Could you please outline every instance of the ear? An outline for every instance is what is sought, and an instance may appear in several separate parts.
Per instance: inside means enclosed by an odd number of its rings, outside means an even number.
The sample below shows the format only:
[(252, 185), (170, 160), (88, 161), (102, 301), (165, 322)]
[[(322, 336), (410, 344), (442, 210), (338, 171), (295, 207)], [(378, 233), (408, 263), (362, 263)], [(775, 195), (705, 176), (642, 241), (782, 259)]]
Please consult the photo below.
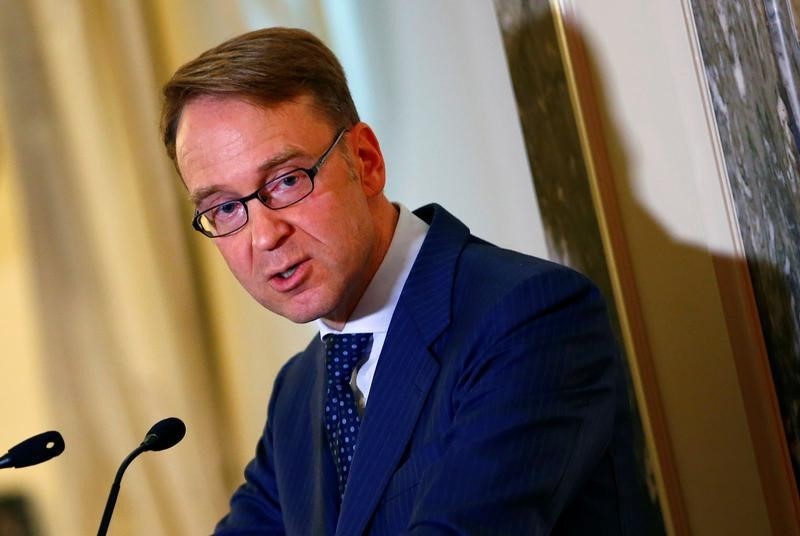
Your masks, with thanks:
[(360, 122), (350, 130), (350, 145), (354, 155), (354, 163), (357, 175), (361, 178), (361, 186), (368, 198), (373, 197), (382, 193), (385, 185), (385, 168), (382, 153), (376, 135), (366, 123)]

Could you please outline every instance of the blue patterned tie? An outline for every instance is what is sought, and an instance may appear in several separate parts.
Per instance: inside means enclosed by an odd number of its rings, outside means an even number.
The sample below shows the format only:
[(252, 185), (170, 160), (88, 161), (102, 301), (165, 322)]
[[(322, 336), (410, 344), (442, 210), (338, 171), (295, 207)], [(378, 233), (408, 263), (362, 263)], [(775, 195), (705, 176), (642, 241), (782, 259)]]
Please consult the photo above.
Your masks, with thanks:
[(329, 443), (337, 471), (340, 498), (343, 496), (354, 452), (361, 419), (356, 407), (355, 396), (350, 387), (351, 375), (358, 362), (369, 355), (373, 339), (372, 334), (352, 334), (326, 335), (323, 339), (326, 349), (327, 389), (325, 408), (325, 424)]

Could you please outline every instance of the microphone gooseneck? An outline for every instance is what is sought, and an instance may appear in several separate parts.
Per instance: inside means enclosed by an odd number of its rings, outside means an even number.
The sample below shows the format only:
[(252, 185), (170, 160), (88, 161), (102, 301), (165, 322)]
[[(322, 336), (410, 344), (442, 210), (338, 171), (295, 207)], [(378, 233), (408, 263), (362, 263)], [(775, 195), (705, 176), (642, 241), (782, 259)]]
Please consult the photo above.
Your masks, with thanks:
[(38, 464), (51, 459), (61, 454), (65, 448), (65, 444), (63, 438), (59, 432), (55, 431), (47, 431), (34, 436), (23, 441), (10, 449), (4, 456), (0, 457), (0, 469), (11, 467), (20, 468)]
[(179, 418), (171, 417), (162, 420), (157, 423), (149, 430), (141, 444), (124, 459), (117, 472), (110, 491), (98, 531), (98, 536), (105, 536), (107, 532), (119, 492), (123, 474), (132, 461), (140, 454), (147, 451), (158, 451), (167, 449), (175, 445), (184, 437), (186, 429), (184, 424)]

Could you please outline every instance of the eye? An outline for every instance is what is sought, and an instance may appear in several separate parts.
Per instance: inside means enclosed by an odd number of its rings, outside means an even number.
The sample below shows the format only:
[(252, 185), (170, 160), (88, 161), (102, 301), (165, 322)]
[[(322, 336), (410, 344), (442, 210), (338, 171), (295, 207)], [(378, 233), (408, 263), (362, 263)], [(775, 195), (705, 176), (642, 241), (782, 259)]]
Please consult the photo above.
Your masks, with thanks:
[(221, 205), (217, 208), (218, 213), (229, 214), (235, 211), (239, 203), (237, 202), (230, 202)]
[(313, 183), (309, 175), (302, 169), (296, 169), (283, 175), (277, 177), (266, 183), (263, 188), (259, 191), (259, 198), (262, 203), (272, 208), (283, 208), (298, 201), (308, 195), (313, 189)]
[(270, 183), (270, 193), (274, 194), (291, 189), (298, 185), (300, 181), (299, 175), (295, 174), (291, 174), (279, 178), (275, 180)]
[(241, 202), (237, 201), (231, 201), (219, 205), (212, 209), (211, 210), (209, 215), (212, 220), (216, 222), (221, 222), (236, 218), (241, 213), (243, 206)]

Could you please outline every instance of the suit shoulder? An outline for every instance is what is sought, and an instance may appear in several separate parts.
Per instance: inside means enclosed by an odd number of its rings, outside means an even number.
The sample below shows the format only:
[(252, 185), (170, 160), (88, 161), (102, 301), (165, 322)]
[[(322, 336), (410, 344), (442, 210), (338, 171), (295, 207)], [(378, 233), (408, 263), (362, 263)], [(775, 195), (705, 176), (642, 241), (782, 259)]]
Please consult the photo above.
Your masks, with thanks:
[(451, 299), (452, 315), (459, 329), (480, 332), (500, 321), (510, 326), (521, 325), (556, 311), (592, 311), (591, 315), (605, 319), (607, 312), (605, 301), (597, 287), (584, 275), (568, 267), (549, 261), (502, 248), (478, 240), (468, 242), (460, 256)]
[(534, 346), (545, 340), (567, 339), (578, 331), (589, 333), (598, 340), (612, 340), (605, 301), (598, 288), (584, 275), (570, 268), (553, 262), (497, 247), (484, 242), (477, 241), (468, 243), (461, 256), (452, 297), (452, 323), (451, 337), (458, 337), (458, 344), (470, 348), (489, 348), (503, 340), (530, 340)]
[(561, 289), (565, 292), (584, 291), (596, 288), (594, 284), (584, 275), (566, 266), (547, 260), (502, 248), (478, 239), (472, 239), (466, 245), (459, 260), (456, 278), (456, 289), (469, 289), (470, 294), (488, 300), (493, 296), (500, 297), (513, 292), (521, 287), (530, 285), (554, 289)]

